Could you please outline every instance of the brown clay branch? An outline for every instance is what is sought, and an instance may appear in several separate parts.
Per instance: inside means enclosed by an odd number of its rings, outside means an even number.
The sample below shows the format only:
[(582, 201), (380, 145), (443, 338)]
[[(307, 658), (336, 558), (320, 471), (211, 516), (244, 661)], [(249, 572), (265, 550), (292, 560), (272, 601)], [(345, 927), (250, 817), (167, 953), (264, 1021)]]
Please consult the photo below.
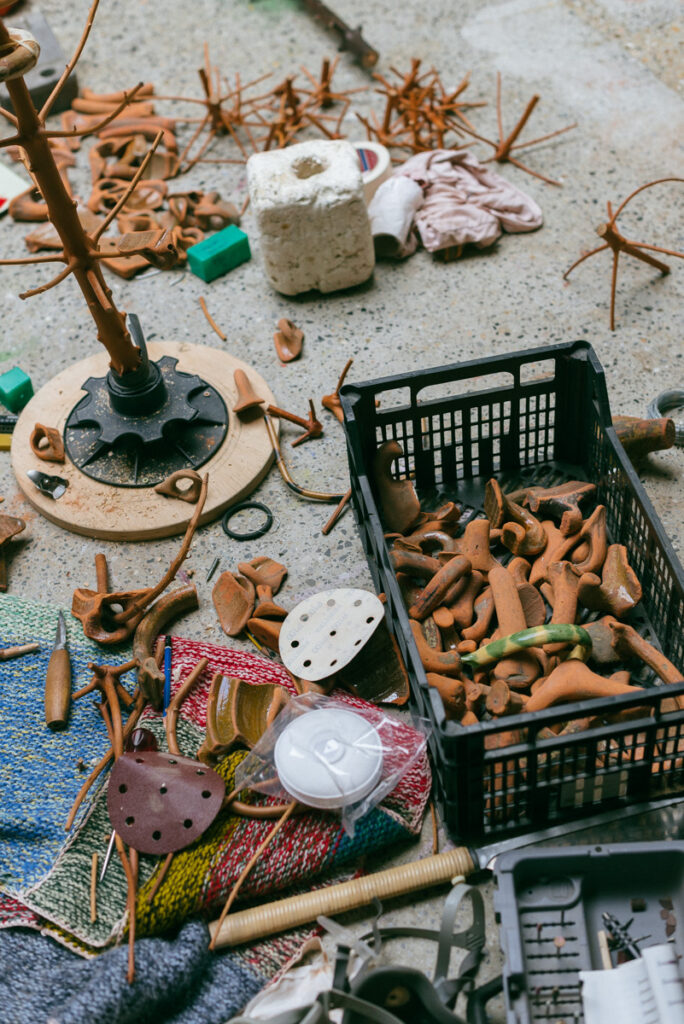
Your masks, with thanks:
[(96, 124), (81, 129), (65, 130), (57, 130), (45, 132), (48, 138), (79, 138), (98, 133), (122, 113), (123, 111), (133, 100), (144, 83), (139, 83), (128, 93), (124, 93), (124, 99), (105, 117)]
[(127, 610), (114, 617), (115, 623), (125, 622), (132, 618), (158, 597), (175, 577), (187, 554), (200, 518), (207, 496), (209, 475), (205, 474), (202, 481), (202, 486), (193, 516), (188, 525), (181, 547), (169, 568), (157, 585), (145, 593), (145, 598), (133, 603)]
[(125, 205), (127, 203), (140, 180), (163, 136), (162, 129), (157, 134), (151, 146), (128, 187), (114, 207), (109, 212), (94, 234), (91, 236), (93, 243), (96, 243), (103, 233)]
[(221, 913), (218, 925), (209, 946), (210, 951), (215, 948), (215, 940), (222, 923), (225, 919), (246, 878), (254, 865), (296, 808), (298, 801), (292, 801), (274, 827), (270, 831), (265, 839), (259, 846), (248, 862), (238, 878), (231, 891)]
[(75, 265), (71, 260), (68, 265), (57, 275), (44, 285), (19, 293), (19, 298), (23, 300), (45, 292), (49, 290), (64, 280), (74, 271)]
[(39, 117), (40, 121), (44, 122), (58, 96), (78, 61), (84, 48), (91, 30), (96, 12), (99, 4), (99, 0), (93, 0), (87, 18), (85, 26), (78, 44), (75, 51), (61, 76), (39, 112)]
[(209, 663), (207, 658), (202, 658), (188, 675), (178, 690), (171, 699), (167, 708), (165, 726), (169, 751), (173, 754), (181, 755), (176, 734), (176, 725), (181, 705), (203, 673)]
[(17, 126), (18, 122), (14, 114), (4, 108), (5, 107), (0, 106), (0, 116), (4, 117), (7, 120), (15, 126)]
[(209, 324), (222, 341), (226, 341), (227, 337), (218, 326), (208, 310), (204, 297), (200, 295), (199, 300), (200, 306)]

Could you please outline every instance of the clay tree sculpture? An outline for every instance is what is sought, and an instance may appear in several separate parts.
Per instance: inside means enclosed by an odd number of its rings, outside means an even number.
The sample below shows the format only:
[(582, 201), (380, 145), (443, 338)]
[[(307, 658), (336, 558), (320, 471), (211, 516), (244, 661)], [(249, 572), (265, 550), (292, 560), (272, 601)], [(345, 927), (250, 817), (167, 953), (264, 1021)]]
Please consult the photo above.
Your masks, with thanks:
[[(174, 470), (207, 461), (225, 437), (227, 417), (222, 401), (213, 388), (197, 376), (176, 371), (177, 360), (165, 355), (156, 363), (149, 360), (140, 324), (130, 316), (129, 324), (136, 337), (134, 344), (123, 312), (118, 310), (102, 273), (101, 260), (130, 257), (138, 251), (134, 243), (121, 252), (100, 248), (100, 238), (128, 201), (145, 172), (153, 150), (163, 136), (163, 129), (156, 134), (155, 144), (114, 206), (94, 230), (86, 232), (52, 150), (55, 139), (76, 140), (109, 124), (137, 95), (143, 83), (128, 92), (98, 123), (82, 129), (49, 130), (45, 121), (79, 58), (90, 33), (99, 0), (94, 0), (76, 51), (40, 111), (35, 108), (23, 76), (38, 62), (39, 46), (28, 33), (7, 28), (0, 18), (0, 80), (6, 84), (15, 114), (3, 109), (0, 113), (14, 128), (14, 134), (0, 140), (0, 148), (19, 147), (63, 248), (52, 254), (1, 260), (0, 264), (54, 264), (61, 268), (51, 281), (22, 293), (22, 298), (43, 293), (72, 275), (79, 286), (101, 342), (110, 356), (110, 371), (104, 378), (89, 377), (84, 386), (87, 395), (79, 400), (67, 419), (64, 436), (68, 456), (82, 472), (111, 484), (121, 483), (120, 459), (107, 457), (123, 445), (127, 453), (125, 484), (144, 487), (158, 482)], [(158, 250), (163, 265), (174, 259), (175, 250), (163, 231), (152, 250), (146, 237), (139, 252)], [(202, 433), (204, 444), (196, 448), (191, 440)], [(162, 439), (166, 439), (164, 453), (159, 452)]]
[(619, 254), (623, 252), (657, 269), (664, 276), (670, 273), (670, 267), (647, 253), (656, 252), (679, 258), (684, 258), (684, 253), (651, 244), (630, 240), (623, 235), (617, 226), (617, 219), (631, 201), (640, 193), (658, 184), (669, 182), (684, 182), (684, 178), (676, 177), (665, 177), (648, 182), (635, 189), (622, 201), (613, 213), (611, 201), (607, 201), (608, 220), (600, 225), (595, 231), (604, 242), (578, 258), (563, 274), (563, 279), (567, 280), (571, 272), (582, 263), (594, 255), (609, 249), (612, 251), (612, 270), (610, 308), (610, 329), (615, 331), (615, 303)]

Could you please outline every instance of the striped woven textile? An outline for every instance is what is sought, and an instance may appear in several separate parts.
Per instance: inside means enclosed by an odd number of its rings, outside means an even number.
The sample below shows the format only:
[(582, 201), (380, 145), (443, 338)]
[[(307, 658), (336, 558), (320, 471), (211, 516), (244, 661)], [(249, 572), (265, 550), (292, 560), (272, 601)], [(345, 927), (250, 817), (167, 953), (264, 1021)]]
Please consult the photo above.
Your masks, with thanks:
[[(70, 753), (57, 759), (58, 771), (49, 757), (34, 758), (35, 732), (41, 724), (33, 713), (31, 728), (15, 727), (15, 747), (2, 770), (3, 786), (12, 782), (11, 764), (32, 760), (19, 799), (13, 794), (2, 809), (0, 927), (22, 924), (41, 928), (86, 956), (92, 955), (116, 941), (125, 929), (126, 878), (116, 855), (97, 891), (98, 919), (90, 923), (89, 892), (92, 853), (97, 852), (102, 863), (111, 830), (106, 807), (106, 773), (98, 790), (90, 795), (76, 828), (64, 843), (63, 821), (84, 776), (72, 766), (82, 756), (90, 768), (109, 746), (99, 714), (94, 722), (77, 708), (67, 733), (46, 736), (46, 743), (68, 736)], [(325, 880), (329, 875), (355, 868), (363, 856), (417, 836), (432, 782), (426, 757), (409, 771), (382, 805), (359, 821), (353, 839), (346, 835), (336, 815), (310, 810), (289, 820), (252, 871), (240, 893), (240, 900), (262, 899), (279, 892)], [(222, 814), (198, 842), (174, 855), (169, 872), (152, 904), (147, 899), (160, 858), (141, 856), (137, 928), (139, 936), (162, 934), (200, 911), (216, 912), (252, 854), (272, 826), (272, 822)], [(275, 661), (225, 647), (173, 637), (173, 690), (202, 657), (208, 657), (209, 667), (183, 705), (177, 731), (181, 752), (194, 757), (204, 737), (207, 695), (212, 675), (218, 671), (252, 683), (273, 682), (293, 691), (288, 673)], [(42, 691), (46, 662), (26, 667), (22, 673), (23, 708), (37, 706), (42, 722)], [(55, 773), (59, 777), (59, 812), (50, 811), (50, 834), (43, 840), (40, 816), (49, 799)], [(235, 769), (246, 752), (237, 750), (218, 765), (230, 791)], [(79, 646), (76, 628), (70, 628), (70, 643), (76, 688), (89, 678), (74, 655)], [(142, 719), (166, 748), (162, 717), (147, 709)], [(34, 869), (29, 855), (31, 829), (41, 850), (40, 869)], [(45, 622), (49, 634), (57, 610), (42, 613), (33, 612), (33, 623)], [(129, 652), (121, 651), (116, 659), (100, 651), (84, 660), (123, 661)], [(336, 695), (353, 707), (362, 708), (365, 702), (339, 691)], [(3, 872), (13, 859), (16, 846), (23, 869)], [(10, 707), (0, 703), (0, 729), (4, 732)], [(0, 663), (0, 692), (4, 691), (4, 673), (10, 663)], [(20, 639), (33, 639), (27, 628)]]

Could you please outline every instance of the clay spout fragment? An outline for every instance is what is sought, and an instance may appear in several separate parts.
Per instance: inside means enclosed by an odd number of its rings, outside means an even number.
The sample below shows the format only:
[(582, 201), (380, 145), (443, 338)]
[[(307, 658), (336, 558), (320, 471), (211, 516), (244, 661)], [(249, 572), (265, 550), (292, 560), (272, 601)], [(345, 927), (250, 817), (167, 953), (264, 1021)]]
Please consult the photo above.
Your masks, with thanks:
[(395, 547), (390, 553), (390, 560), (395, 573), (402, 573), (410, 576), (430, 580), (441, 568), (441, 563), (436, 559), (424, 554)]
[(374, 480), (379, 497), (383, 522), (388, 530), (404, 534), (420, 514), (420, 503), (413, 484), (407, 479), (399, 480), (392, 478), (391, 467), (394, 460), (405, 455), (402, 446), (395, 440), (390, 440), (381, 445), (374, 458), (373, 469)]
[(493, 715), (497, 717), (507, 715), (516, 714), (524, 710), (530, 698), (523, 694), (512, 691), (506, 682), (502, 679), (497, 678), (492, 683), (486, 698), (486, 709)]
[(460, 720), (467, 710), (465, 685), (462, 680), (428, 671), (427, 676), (428, 684), (439, 692), (444, 707), (446, 718), (450, 720)]
[(550, 566), (565, 559), (568, 555), (580, 542), (578, 533), (568, 536), (563, 535), (551, 520), (543, 520), (542, 525), (547, 537), (547, 544), (543, 552), (535, 559), (530, 573), (529, 582), (537, 586), (541, 581), (548, 580), (548, 571)]
[(295, 326), (293, 322), (285, 318), (281, 318), (277, 323), (277, 330), (273, 335), (277, 356), (284, 363), (296, 360), (301, 354), (304, 338), (304, 334), (300, 329)]
[(410, 620), (410, 624), (422, 664), (426, 671), (453, 677), (460, 676), (461, 670), (461, 660), (456, 651), (440, 652), (429, 646), (420, 623), (414, 620)]
[(585, 573), (579, 578), (578, 595), (580, 603), (590, 610), (606, 612), (619, 619), (637, 605), (642, 597), (642, 587), (636, 575), (629, 564), (626, 546), (615, 544), (609, 546), (600, 579), (595, 573)]
[(453, 616), (447, 607), (436, 608), (433, 614), (433, 619), (439, 630), (441, 636), (443, 649), (450, 650), (454, 650), (458, 647), (459, 641), (458, 635), (454, 626)]
[(63, 440), (59, 431), (55, 428), (36, 423), (30, 436), (29, 443), (34, 454), (41, 460), (59, 463), (65, 463), (65, 452)]
[(591, 671), (586, 664), (578, 660), (571, 660), (562, 663), (550, 674), (543, 685), (537, 689), (527, 702), (525, 710), (529, 712), (541, 710), (560, 703), (613, 696), (619, 694), (636, 692), (640, 688), (629, 685), (617, 680), (606, 679)]
[(491, 586), (487, 586), (477, 598), (474, 604), (474, 612), (475, 618), (472, 624), (462, 630), (462, 636), (465, 641), (474, 641), (478, 644), (486, 636), (495, 611), (494, 599)]
[(475, 519), (468, 523), (462, 536), (456, 540), (455, 549), (458, 553), (468, 558), (474, 570), (486, 573), (493, 567), (500, 563), (492, 556), (490, 549), (490, 522), (486, 519)]
[[(500, 631), (503, 637), (523, 631), (527, 626), (525, 615), (514, 578), (503, 566), (496, 566), (489, 572), (489, 584), (492, 591)], [(503, 658), (496, 666), (494, 670), (496, 677), (504, 680), (513, 688), (527, 688), (539, 675), (539, 660), (533, 651), (521, 651), (513, 656)]]
[(439, 570), (426, 586), (409, 610), (409, 617), (421, 620), (431, 613), (440, 603), (453, 584), (470, 572), (471, 565), (468, 559), (459, 555), (455, 555), (445, 564)]
[(570, 481), (564, 484), (549, 488), (531, 487), (512, 492), (507, 496), (513, 501), (527, 506), (531, 512), (545, 516), (554, 516), (560, 520), (560, 533), (566, 537), (579, 531), (582, 525), (583, 518), (580, 506), (595, 494), (596, 488), (595, 484), (578, 481)]
[(573, 566), (573, 570), (579, 577), (586, 573), (596, 573), (603, 565), (607, 552), (606, 513), (605, 506), (599, 505), (585, 522), (577, 536), (578, 544), (584, 541), (589, 542), (589, 552), (578, 562), (576, 554), (569, 557)]
[(475, 601), (484, 584), (484, 574), (474, 569), (469, 577), (464, 577), (467, 581), (465, 588), (460, 595), (449, 607), (453, 618), (454, 624), (458, 629), (463, 630), (472, 624), (473, 619)]
[[(578, 596), (579, 580), (571, 565), (567, 560), (551, 564), (547, 573), (548, 580), (552, 590), (552, 604), (553, 612), (550, 622), (554, 624), (559, 623), (567, 623), (572, 624), (576, 621)], [(545, 645), (546, 654), (553, 654), (562, 649), (563, 645), (555, 644)]]
[(485, 512), (493, 528), (502, 528), (502, 543), (516, 555), (536, 556), (546, 548), (547, 538), (540, 522), (531, 512), (519, 505), (502, 492), (498, 482), (493, 478), (487, 483), (484, 502)]
[(233, 407), (233, 411), (241, 418), (263, 405), (264, 399), (260, 398), (254, 391), (248, 377), (244, 371), (239, 369), (234, 371), (234, 380), (238, 395), (238, 400)]

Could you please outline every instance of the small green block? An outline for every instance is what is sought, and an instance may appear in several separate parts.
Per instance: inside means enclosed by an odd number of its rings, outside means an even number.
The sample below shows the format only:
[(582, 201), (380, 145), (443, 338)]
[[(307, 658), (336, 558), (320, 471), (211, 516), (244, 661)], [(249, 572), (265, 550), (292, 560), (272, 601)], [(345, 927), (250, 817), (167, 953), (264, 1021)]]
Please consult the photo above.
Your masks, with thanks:
[(34, 394), (30, 377), (18, 367), (14, 367), (0, 376), (0, 401), (11, 411), (17, 413), (23, 408)]
[(230, 225), (188, 249), (187, 254), (190, 269), (205, 282), (209, 282), (251, 258), (248, 236), (235, 225)]

